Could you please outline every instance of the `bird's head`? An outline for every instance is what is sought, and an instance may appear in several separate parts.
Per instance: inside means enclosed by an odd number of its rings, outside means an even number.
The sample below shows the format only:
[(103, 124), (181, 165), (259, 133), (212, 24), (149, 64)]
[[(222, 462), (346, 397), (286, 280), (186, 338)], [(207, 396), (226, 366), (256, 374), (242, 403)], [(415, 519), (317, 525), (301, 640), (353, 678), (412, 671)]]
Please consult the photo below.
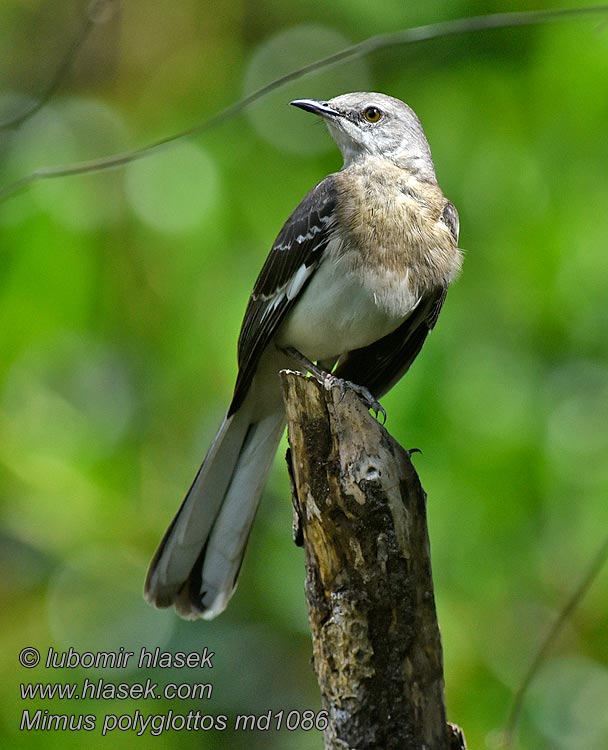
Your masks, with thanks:
[(400, 100), (380, 93), (357, 92), (341, 95), (327, 101), (308, 99), (300, 99), (290, 102), (295, 106), (318, 115), (324, 119), (344, 158), (345, 167), (370, 155), (384, 158), (403, 168), (409, 169), (426, 178), (435, 179), (434, 168), (429, 145), (417, 115), (409, 106)]

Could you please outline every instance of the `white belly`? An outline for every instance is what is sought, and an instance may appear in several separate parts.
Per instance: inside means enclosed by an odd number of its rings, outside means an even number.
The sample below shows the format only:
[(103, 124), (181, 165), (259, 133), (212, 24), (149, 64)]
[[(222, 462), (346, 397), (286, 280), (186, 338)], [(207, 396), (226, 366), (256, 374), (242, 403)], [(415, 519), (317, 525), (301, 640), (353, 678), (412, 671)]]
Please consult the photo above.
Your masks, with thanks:
[(407, 276), (399, 278), (389, 272), (378, 270), (372, 277), (367, 270), (364, 275), (353, 269), (347, 254), (337, 258), (334, 254), (326, 252), (326, 259), (321, 265), (277, 332), (274, 342), (281, 348), (291, 345), (309, 359), (315, 361), (335, 358), (349, 351), (369, 345), (393, 331), (408, 315), (418, 302), (411, 292)]

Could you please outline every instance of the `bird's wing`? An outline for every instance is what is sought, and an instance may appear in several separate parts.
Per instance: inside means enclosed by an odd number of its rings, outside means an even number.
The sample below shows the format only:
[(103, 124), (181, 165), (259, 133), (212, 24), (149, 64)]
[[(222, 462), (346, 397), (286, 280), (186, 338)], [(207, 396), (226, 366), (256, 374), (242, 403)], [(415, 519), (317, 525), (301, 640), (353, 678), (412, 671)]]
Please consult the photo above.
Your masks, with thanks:
[(250, 386), (261, 355), (286, 315), (306, 286), (320, 262), (335, 227), (336, 188), (331, 174), (309, 192), (285, 223), (274, 244), (256, 282), (247, 307), (238, 342), (238, 358), (239, 370), (229, 414), (234, 413), (242, 403)]
[(409, 316), (396, 330), (368, 346), (350, 352), (338, 365), (334, 373), (338, 377), (368, 388), (375, 397), (379, 398), (391, 388), (406, 372), (420, 351), (427, 336), (434, 326), (436, 322), (447, 292), (447, 287), (441, 286), (424, 295)]

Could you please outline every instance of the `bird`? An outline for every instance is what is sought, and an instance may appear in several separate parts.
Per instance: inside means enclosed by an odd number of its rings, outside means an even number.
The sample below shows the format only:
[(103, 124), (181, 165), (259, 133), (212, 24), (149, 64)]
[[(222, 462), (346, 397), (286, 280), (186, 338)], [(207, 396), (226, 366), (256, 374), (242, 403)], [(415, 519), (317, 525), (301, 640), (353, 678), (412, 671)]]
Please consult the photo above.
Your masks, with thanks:
[(437, 321), (449, 285), (459, 274), (463, 256), (458, 247), (459, 219), (455, 206), (443, 194), (437, 181), (429, 144), (417, 115), (404, 101), (381, 93), (355, 91), (326, 100), (298, 99), (289, 103), (324, 120), (343, 157), (343, 168), (321, 180), (302, 200), (279, 232), (251, 293), (238, 339), (238, 371), (232, 399), (222, 423), (180, 507), (160, 543), (149, 567), (144, 590), (146, 601), (159, 608), (173, 607), (185, 619), (212, 619), (225, 609), (236, 585), (251, 527), (286, 421), (279, 376), (281, 368), (307, 371), (306, 362), (315, 365), (339, 382), (355, 383), (374, 405), (408, 370)]

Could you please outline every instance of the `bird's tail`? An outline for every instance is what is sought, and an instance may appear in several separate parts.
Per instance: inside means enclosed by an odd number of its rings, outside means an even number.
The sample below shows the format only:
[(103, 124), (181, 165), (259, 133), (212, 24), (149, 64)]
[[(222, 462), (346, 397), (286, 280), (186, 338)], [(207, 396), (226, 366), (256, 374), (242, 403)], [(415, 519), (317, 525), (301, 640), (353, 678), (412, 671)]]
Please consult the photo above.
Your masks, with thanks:
[(233, 592), (260, 497), (284, 428), (285, 416), (281, 410), (254, 422), (250, 418), (245, 407), (225, 418), (180, 508), (164, 536), (150, 565), (145, 586), (145, 598), (156, 607), (174, 606), (180, 615), (188, 619), (204, 618), (211, 619), (224, 610)]

